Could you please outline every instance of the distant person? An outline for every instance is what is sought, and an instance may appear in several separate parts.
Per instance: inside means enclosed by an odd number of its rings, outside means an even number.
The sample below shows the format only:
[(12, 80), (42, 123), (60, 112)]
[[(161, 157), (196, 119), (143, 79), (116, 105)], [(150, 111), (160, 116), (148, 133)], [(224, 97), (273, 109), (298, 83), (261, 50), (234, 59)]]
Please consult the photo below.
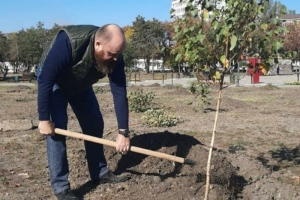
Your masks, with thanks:
[[(130, 143), (128, 124), (128, 116), (129, 116), (126, 86), (126, 79), (124, 69), (124, 63), (122, 55), (126, 43), (123, 30), (118, 26), (114, 24), (108, 24), (101, 27), (85, 25), (68, 26), (59, 31), (50, 45), (43, 53), (38, 66), (38, 99), (39, 129), (40, 133), (46, 135), (47, 147), (47, 155), (48, 159), (51, 185), (58, 200), (79, 199), (70, 191), (70, 184), (68, 180), (69, 171), (66, 147), (66, 137), (54, 133), (55, 128), (67, 129), (68, 116), (67, 113), (67, 106), (69, 103), (78, 120), (83, 133), (93, 136), (101, 138), (103, 134), (104, 124), (97, 99), (93, 90), (92, 85), (102, 78), (108, 76), (113, 97), (115, 110), (119, 131), (116, 138), (116, 151), (123, 153), (129, 151)], [(106, 160), (103, 149), (103, 145), (86, 141), (84, 141), (85, 146), (87, 162), (91, 180), (96, 183), (119, 183), (128, 180), (128, 176), (122, 175), (116, 176), (108, 169)]]
[(37, 65), (33, 66), (35, 67), (32, 67), (30, 73), (32, 77), (30, 81), (31, 82), (38, 80), (37, 79)]
[(279, 63), (279, 59), (277, 55), (274, 59), (274, 63), (276, 64), (276, 74), (279, 75), (280, 71)]
[(280, 68), (278, 63), (277, 65), (276, 72), (278, 76), (280, 72)]
[(31, 74), (36, 74), (37, 69), (37, 65), (35, 66), (33, 66), (30, 71)]

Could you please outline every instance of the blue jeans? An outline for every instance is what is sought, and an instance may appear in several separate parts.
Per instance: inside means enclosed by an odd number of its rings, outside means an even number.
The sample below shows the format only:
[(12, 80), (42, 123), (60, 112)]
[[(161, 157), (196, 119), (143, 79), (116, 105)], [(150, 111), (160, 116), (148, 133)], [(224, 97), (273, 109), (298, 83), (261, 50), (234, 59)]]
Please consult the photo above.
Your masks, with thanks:
[[(67, 113), (67, 107), (69, 103), (75, 114), (78, 120), (83, 133), (93, 136), (101, 138), (103, 134), (104, 122), (100, 110), (99, 105), (92, 87), (85, 91), (69, 99), (65, 97), (57, 85), (53, 86), (53, 92), (51, 97), (50, 104), (51, 119), (56, 128), (67, 129), (68, 118)], [(53, 136), (47, 136), (46, 140), (47, 142), (47, 153), (51, 185), (55, 194), (59, 193), (70, 187), (69, 180), (68, 182), (69, 168), (67, 159), (66, 142), (65, 136), (57, 134)], [(85, 145), (86, 155), (90, 176), (92, 180), (96, 180), (104, 174), (108, 172), (107, 163), (104, 154), (103, 145), (91, 142), (85, 141), (84, 144)], [(38, 77), (41, 71), (38, 69)]]

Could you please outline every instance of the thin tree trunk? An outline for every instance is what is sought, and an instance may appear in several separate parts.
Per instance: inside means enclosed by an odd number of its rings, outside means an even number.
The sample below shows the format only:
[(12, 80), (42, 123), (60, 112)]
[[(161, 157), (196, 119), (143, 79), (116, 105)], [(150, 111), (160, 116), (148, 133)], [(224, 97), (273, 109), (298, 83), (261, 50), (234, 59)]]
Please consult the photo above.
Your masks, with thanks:
[(210, 147), (209, 150), (209, 154), (207, 164), (206, 185), (205, 196), (205, 200), (208, 200), (208, 196), (210, 187), (210, 176), (211, 160), (212, 154), (214, 143), (214, 142), (216, 131), (217, 122), (220, 108), (221, 96), (222, 90), (219, 90), (219, 92), (216, 111), (215, 120), (213, 130), (211, 141)]
[(211, 161), (212, 153), (214, 145), (214, 142), (216, 131), (217, 122), (219, 114), (221, 101), (221, 97), (222, 93), (224, 80), (226, 69), (227, 64), (229, 65), (229, 63), (227, 63), (228, 48), (228, 37), (229, 39), (228, 35), (227, 38), (225, 52), (225, 60), (223, 66), (223, 71), (221, 75), (220, 86), (219, 92), (218, 95), (218, 99), (216, 108), (216, 112), (214, 125), (213, 130), (210, 147), (209, 152), (208, 160), (207, 162), (206, 181), (205, 200), (208, 200), (208, 196), (210, 187), (210, 177), (211, 165)]

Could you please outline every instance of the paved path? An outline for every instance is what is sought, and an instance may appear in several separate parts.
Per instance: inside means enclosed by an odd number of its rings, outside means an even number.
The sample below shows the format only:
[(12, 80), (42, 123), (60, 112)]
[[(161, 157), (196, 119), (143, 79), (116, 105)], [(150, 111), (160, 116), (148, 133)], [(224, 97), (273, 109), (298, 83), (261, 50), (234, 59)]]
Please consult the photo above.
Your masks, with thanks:
[[(260, 82), (257, 84), (251, 84), (251, 77), (247, 75), (247, 76), (242, 77), (240, 81), (239, 80), (239, 85), (240, 87), (259, 86), (263, 86), (269, 84), (282, 87), (288, 87), (292, 85), (287, 85), (284, 83), (290, 83), (297, 82), (297, 77), (296, 73), (291, 75), (276, 75), (264, 76), (260, 76)], [(173, 84), (174, 85), (179, 84), (185, 87), (189, 86), (191, 82), (196, 80), (196, 78), (175, 78), (171, 79), (168, 79), (163, 81), (161, 80), (149, 80), (137, 82), (132, 81), (128, 84), (133, 85), (146, 85), (144, 86), (151, 85), (157, 83), (161, 85)], [(0, 82), (0, 86), (14, 86), (18, 85), (33, 86), (35, 85), (33, 83), (23, 82), (14, 83), (4, 82)], [(97, 83), (96, 86), (101, 86), (106, 85), (109, 83)], [(228, 83), (230, 82), (229, 80), (229, 76), (226, 76), (224, 80)], [(230, 86), (232, 87), (236, 87), (236, 83)]]
[[(239, 80), (239, 85), (240, 87), (253, 86), (263, 86), (269, 84), (285, 87), (290, 85), (286, 85), (286, 83), (292, 83), (297, 81), (297, 76), (298, 75), (295, 74), (291, 75), (280, 75), (260, 76), (259, 84), (251, 84), (251, 77), (247, 75), (243, 77), (242, 76), (240, 82)], [(134, 81), (130, 82), (130, 84), (143, 85), (151, 85), (155, 83), (157, 83), (161, 85), (172, 84), (177, 85), (175, 84), (180, 84), (184, 86), (185, 87), (189, 86), (190, 82), (194, 81), (197, 79), (195, 78), (174, 78), (173, 80), (171, 79), (163, 80), (165, 81), (159, 80), (149, 80), (138, 82), (135, 83)], [(224, 81), (228, 83), (230, 82), (229, 77), (229, 76), (224, 77)], [(236, 87), (236, 83), (230, 86), (232, 87)]]
[[(286, 84), (289, 83), (297, 82), (297, 76), (296, 74), (292, 74), (290, 75), (278, 75), (260, 76), (259, 84), (252, 84), (251, 82), (251, 78), (250, 76), (246, 76), (241, 79), (240, 82), (240, 86), (255, 86), (255, 85), (259, 86), (263, 86), (269, 84), (275, 85), (278, 86), (290, 86)], [(227, 78), (227, 81), (229, 81), (229, 77), (225, 77)]]

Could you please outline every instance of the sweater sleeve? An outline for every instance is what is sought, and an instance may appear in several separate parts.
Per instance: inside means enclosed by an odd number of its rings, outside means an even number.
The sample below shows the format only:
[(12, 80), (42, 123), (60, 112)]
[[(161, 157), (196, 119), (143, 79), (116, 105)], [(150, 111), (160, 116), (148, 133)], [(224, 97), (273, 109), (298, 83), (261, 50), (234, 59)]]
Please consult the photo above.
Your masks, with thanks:
[(127, 97), (126, 78), (125, 72), (124, 69), (125, 64), (124, 63), (123, 57), (121, 57), (118, 62), (113, 72), (109, 77), (111, 90), (113, 97), (114, 105), (119, 129), (128, 129), (129, 127), (128, 123), (129, 119), (128, 101)]
[(71, 66), (72, 60), (72, 51), (71, 44), (67, 35), (63, 30), (57, 36), (52, 47), (51, 47), (46, 58), (40, 74), (38, 78), (38, 108), (39, 120), (43, 121), (44, 120), (50, 120), (50, 100), (52, 93), (54, 84), (55, 84), (57, 77), (64, 75)]

